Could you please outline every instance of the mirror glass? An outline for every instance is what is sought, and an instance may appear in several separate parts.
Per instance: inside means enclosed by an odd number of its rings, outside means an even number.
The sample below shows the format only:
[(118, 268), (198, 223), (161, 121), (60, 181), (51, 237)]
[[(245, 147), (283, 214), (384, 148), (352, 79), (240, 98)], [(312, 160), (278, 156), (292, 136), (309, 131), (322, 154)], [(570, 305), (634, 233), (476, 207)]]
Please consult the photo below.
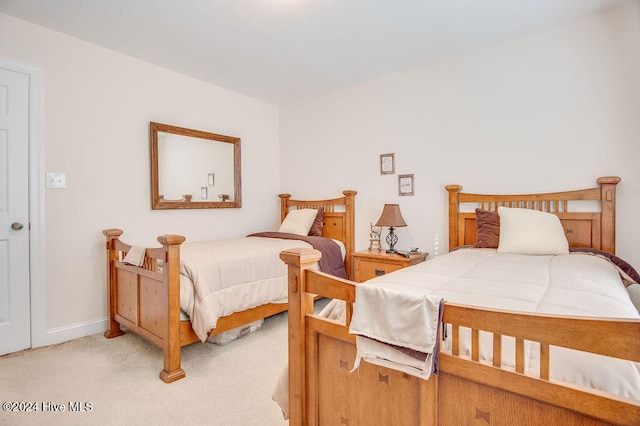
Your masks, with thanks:
[(151, 122), (150, 127), (151, 161), (152, 209), (236, 208), (241, 207), (240, 156), (240, 139), (234, 137)]

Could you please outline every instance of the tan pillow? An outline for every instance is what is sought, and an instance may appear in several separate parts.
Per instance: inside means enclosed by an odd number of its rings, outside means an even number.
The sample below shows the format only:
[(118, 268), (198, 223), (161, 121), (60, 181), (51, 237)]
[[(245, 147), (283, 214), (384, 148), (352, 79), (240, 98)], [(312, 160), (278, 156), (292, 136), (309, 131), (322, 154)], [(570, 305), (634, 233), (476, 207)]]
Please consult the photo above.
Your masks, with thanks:
[(307, 236), (318, 212), (316, 209), (297, 209), (289, 212), (282, 223), (279, 229), (279, 232), (296, 234), (300, 235)]
[(318, 210), (317, 214), (311, 227), (308, 234), (310, 236), (322, 236), (322, 232), (324, 224), (324, 208), (320, 207)]
[(499, 207), (498, 212), (500, 219), (500, 231), (498, 253), (508, 253), (542, 255), (569, 254), (569, 246), (560, 219), (554, 214), (530, 209)]
[(476, 210), (475, 208), (477, 229), (477, 240), (473, 247), (480, 248), (498, 248), (500, 232), (500, 218), (498, 213), (494, 211), (485, 210), (478, 208)]

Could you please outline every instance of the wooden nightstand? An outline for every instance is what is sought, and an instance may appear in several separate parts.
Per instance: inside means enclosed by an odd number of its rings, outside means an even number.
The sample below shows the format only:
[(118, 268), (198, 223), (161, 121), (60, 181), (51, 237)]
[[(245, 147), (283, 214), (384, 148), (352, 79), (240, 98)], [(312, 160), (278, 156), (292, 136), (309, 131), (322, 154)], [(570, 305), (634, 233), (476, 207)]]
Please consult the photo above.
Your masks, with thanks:
[(352, 253), (353, 260), (353, 264), (355, 268), (355, 282), (361, 282), (400, 269), (420, 263), (424, 261), (429, 254), (426, 252), (411, 254), (410, 259), (398, 254), (392, 254), (388, 253), (384, 250), (365, 250)]

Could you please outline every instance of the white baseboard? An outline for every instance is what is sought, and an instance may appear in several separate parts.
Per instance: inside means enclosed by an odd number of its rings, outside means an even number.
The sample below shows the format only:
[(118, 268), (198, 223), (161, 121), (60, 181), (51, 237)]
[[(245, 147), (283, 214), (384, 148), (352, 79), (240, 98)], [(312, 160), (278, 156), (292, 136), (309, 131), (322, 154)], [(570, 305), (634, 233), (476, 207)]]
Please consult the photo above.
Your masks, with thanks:
[(70, 325), (47, 330), (45, 342), (40, 346), (44, 346), (56, 344), (82, 337), (95, 334), (103, 333), (107, 328), (108, 319), (105, 317), (94, 320)]

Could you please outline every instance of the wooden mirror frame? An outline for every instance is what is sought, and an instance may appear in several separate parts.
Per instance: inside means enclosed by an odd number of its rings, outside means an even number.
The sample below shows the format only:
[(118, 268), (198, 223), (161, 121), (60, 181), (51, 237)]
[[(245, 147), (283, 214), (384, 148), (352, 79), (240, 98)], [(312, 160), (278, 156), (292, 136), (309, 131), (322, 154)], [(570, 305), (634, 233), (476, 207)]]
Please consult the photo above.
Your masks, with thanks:
[[(201, 131), (153, 122), (150, 122), (150, 154), (152, 209), (156, 210), (161, 209), (194, 209), (217, 208), (241, 208), (241, 161), (240, 138)], [(218, 202), (210, 201), (191, 201), (191, 197), (186, 197), (181, 200), (164, 200), (159, 191), (158, 132), (161, 132), (233, 144), (234, 195), (233, 201)]]

